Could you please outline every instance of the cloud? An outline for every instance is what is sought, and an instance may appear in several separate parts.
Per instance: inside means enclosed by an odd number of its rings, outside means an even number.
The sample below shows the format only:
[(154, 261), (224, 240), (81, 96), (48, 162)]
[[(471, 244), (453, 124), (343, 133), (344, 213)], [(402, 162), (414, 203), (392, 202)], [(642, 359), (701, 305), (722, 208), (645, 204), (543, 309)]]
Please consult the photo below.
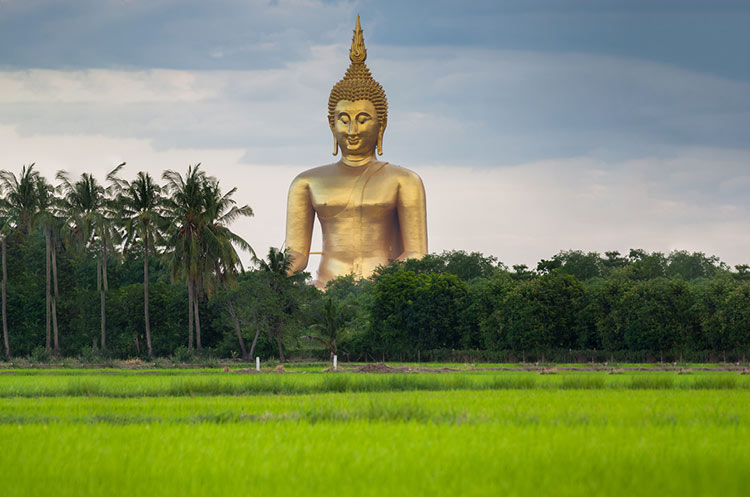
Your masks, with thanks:
[[(732, 183), (747, 184), (750, 179), (746, 166), (750, 154), (743, 151), (732, 151), (686, 149), (676, 156), (667, 158), (655, 157), (612, 163), (584, 157), (543, 161), (494, 170), (471, 170), (447, 167), (421, 169), (428, 191), (431, 244), (433, 249), (458, 248), (492, 253), (510, 265), (521, 262), (531, 266), (560, 250), (575, 249), (600, 252), (641, 247), (651, 251), (691, 250), (715, 254), (731, 264), (746, 262), (750, 241), (750, 206), (746, 196), (716, 194)], [(705, 157), (712, 157), (718, 167), (706, 168)], [(695, 189), (696, 182), (702, 182), (705, 188)]]
[(444, 46), (545, 52), (555, 54), (578, 53), (639, 58), (736, 79), (750, 80), (750, 62), (745, 53), (750, 41), (750, 9), (744, 0), (685, 1), (657, 0), (613, 0), (593, 2), (589, 0), (532, 0), (518, 1), (477, 0), (462, 3), (451, 0), (431, 0), (427, 10), (422, 3), (393, 0), (366, 1), (248, 0), (74, 0), (26, 0), (0, 2), (0, 61), (11, 68), (165, 68), (191, 70), (243, 70), (281, 67), (284, 61), (304, 59), (308, 46), (346, 42), (350, 37), (354, 16), (361, 13), (368, 43), (397, 46)]
[[(100, 135), (41, 135), (22, 137), (12, 127), (0, 126), (0, 141), (3, 145), (4, 166), (10, 170), (20, 169), (21, 165), (36, 162), (37, 170), (53, 182), (57, 170), (67, 170), (74, 179), (84, 172), (90, 172), (101, 181), (119, 162), (128, 161), (122, 173), (124, 177), (133, 176), (139, 171), (146, 170), (160, 182), (163, 170), (172, 169), (184, 174), (188, 166), (200, 162), (207, 173), (219, 177), (226, 191), (236, 185), (238, 193), (235, 197), (240, 204), (250, 204), (256, 214), (254, 218), (239, 222), (233, 227), (255, 247), (260, 255), (266, 254), (268, 246), (280, 247), (283, 242), (286, 197), (286, 191), (290, 182), (299, 171), (299, 167), (289, 166), (268, 166), (247, 164), (240, 161), (245, 152), (241, 149), (204, 149), (188, 148), (155, 150), (147, 140), (137, 139), (111, 138)], [(249, 254), (244, 254), (245, 263), (250, 263)]]
[(353, 3), (345, 1), (283, 0), (272, 2), (265, 0), (220, 0), (213, 2), (198, 0), (79, 0), (71, 2), (52, 0), (31, 0), (0, 5), (0, 61), (5, 65), (16, 68), (82, 69), (93, 68), (159, 68), (201, 70), (209, 69), (226, 70), (281, 67), (284, 61), (297, 60), (307, 55), (309, 46), (348, 38), (354, 18)]
[[(548, 158), (596, 155), (608, 160), (622, 160), (659, 154), (673, 147), (745, 148), (750, 146), (750, 84), (634, 59), (573, 54), (553, 55), (540, 53), (473, 49), (403, 48), (371, 46), (369, 63), (374, 75), (385, 87), (390, 103), (389, 125), (385, 140), (386, 154), (396, 162), (431, 165), (447, 163), (478, 167), (494, 167)], [(345, 44), (310, 47), (309, 57), (278, 68), (249, 71), (97, 70), (73, 71), (30, 70), (0, 72), (0, 123), (15, 126), (23, 134), (96, 134), (152, 140), (155, 147), (242, 148), (248, 151), (245, 161), (258, 163), (321, 162), (329, 161), (330, 135), (325, 119), (328, 93), (348, 65)]]
[(218, 96), (217, 85), (222, 82), (216, 78), (204, 77), (199, 79), (195, 74), (185, 71), (163, 70), (133, 71), (90, 70), (78, 71), (62, 71), (35, 69), (0, 73), (0, 105), (12, 105), (16, 104), (31, 105), (41, 104), (47, 106), (57, 104), (103, 104), (114, 107), (139, 104), (196, 102)]

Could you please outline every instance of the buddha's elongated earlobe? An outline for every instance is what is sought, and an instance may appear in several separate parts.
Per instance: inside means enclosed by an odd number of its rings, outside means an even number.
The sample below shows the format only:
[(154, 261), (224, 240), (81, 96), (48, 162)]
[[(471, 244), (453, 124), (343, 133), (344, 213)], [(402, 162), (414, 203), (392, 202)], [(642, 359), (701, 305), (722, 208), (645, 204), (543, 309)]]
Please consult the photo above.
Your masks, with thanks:
[(377, 145), (377, 151), (378, 155), (382, 155), (383, 153), (383, 148), (382, 144), (383, 140), (384, 128), (381, 128), (378, 134)]
[(335, 133), (333, 133), (333, 151), (332, 155), (335, 156), (338, 154), (338, 144), (337, 139)]

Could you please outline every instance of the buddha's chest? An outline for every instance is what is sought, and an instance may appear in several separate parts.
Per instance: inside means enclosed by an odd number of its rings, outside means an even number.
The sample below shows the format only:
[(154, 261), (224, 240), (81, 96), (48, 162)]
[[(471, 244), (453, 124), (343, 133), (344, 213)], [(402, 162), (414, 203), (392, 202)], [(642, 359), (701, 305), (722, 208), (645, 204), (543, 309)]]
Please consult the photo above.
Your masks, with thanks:
[(396, 209), (398, 197), (398, 182), (382, 174), (376, 174), (368, 177), (329, 178), (311, 185), (310, 189), (312, 205), (318, 216), (322, 219), (338, 217), (360, 217), (373, 220), (391, 217)]

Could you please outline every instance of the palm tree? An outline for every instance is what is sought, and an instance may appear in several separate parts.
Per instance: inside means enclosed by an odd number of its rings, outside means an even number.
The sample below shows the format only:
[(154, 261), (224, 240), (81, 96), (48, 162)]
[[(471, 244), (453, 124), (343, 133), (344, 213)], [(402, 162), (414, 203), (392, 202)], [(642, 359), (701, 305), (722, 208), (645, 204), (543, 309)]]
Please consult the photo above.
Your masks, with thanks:
[(144, 310), (146, 339), (149, 360), (153, 359), (149, 309), (149, 259), (150, 249), (155, 249), (162, 241), (162, 229), (165, 222), (161, 208), (163, 203), (162, 189), (147, 172), (139, 172), (135, 179), (131, 182), (113, 177), (118, 194), (117, 201), (120, 219), (126, 234), (125, 247), (131, 246), (138, 241), (142, 244), (144, 253)]
[[(289, 295), (290, 286), (304, 282), (305, 275), (301, 272), (289, 274), (292, 264), (291, 256), (288, 251), (270, 247), (266, 261), (261, 259), (255, 259), (262, 272), (266, 273), (269, 279), (269, 286), (274, 299), (277, 303), (276, 313), (269, 313), (267, 318), (270, 335), (276, 340), (280, 361), (284, 363), (284, 358), (282, 341), (283, 335), (283, 320), (296, 309), (297, 301)], [(251, 356), (254, 351), (258, 336), (257, 331), (251, 350)]]
[(59, 357), (59, 338), (57, 316), (57, 300), (59, 296), (56, 257), (56, 246), (53, 236), (57, 230), (59, 221), (54, 212), (56, 201), (54, 188), (42, 176), (36, 177), (37, 204), (36, 223), (42, 226), (45, 236), (46, 286), (46, 351), (50, 352), (50, 327), (51, 323), (55, 355)]
[(337, 303), (334, 299), (327, 297), (321, 311), (317, 317), (318, 322), (309, 327), (317, 334), (304, 337), (316, 341), (328, 349), (333, 361), (333, 356), (337, 355), (338, 345), (342, 338), (347, 324), (351, 318), (349, 311), (351, 306), (341, 303)]
[(205, 222), (205, 207), (204, 184), (207, 180), (205, 173), (200, 170), (200, 164), (189, 166), (184, 179), (178, 172), (171, 170), (165, 171), (162, 176), (166, 183), (165, 188), (168, 194), (165, 198), (164, 214), (168, 219), (166, 249), (165, 257), (170, 267), (173, 279), (184, 278), (187, 284), (189, 305), (188, 322), (188, 349), (193, 351), (193, 331), (195, 327), (195, 340), (197, 352), (201, 353), (200, 319), (198, 302), (198, 290), (202, 284), (206, 270), (202, 238)]
[[(65, 171), (58, 171), (57, 179), (61, 181), (60, 187), (62, 194), (59, 205), (60, 214), (64, 217), (63, 232), (66, 240), (82, 250), (88, 249), (98, 253), (97, 268), (97, 289), (100, 294), (101, 326), (101, 340), (100, 344), (102, 352), (106, 352), (106, 293), (108, 289), (107, 267), (109, 250), (117, 240), (118, 234), (113, 221), (115, 217), (112, 195), (114, 188), (114, 184), (104, 188), (90, 173), (83, 173), (79, 180), (73, 184)], [(112, 183), (117, 173), (126, 163), (122, 163), (107, 175), (107, 179)]]
[[(225, 194), (222, 194), (218, 180), (207, 180), (204, 186), (205, 214), (205, 229), (203, 239), (205, 250), (204, 256), (208, 264), (213, 263), (216, 281), (219, 287), (226, 292), (228, 287), (236, 287), (238, 270), (242, 272), (242, 265), (234, 245), (255, 255), (251, 246), (242, 238), (230, 230), (228, 225), (241, 217), (253, 217), (253, 211), (248, 205), (238, 206), (232, 197), (238, 189), (234, 188)], [(249, 359), (239, 320), (230, 296), (227, 301), (228, 309), (233, 322), (242, 353), (243, 360)], [(204, 286), (207, 292), (211, 292), (212, 284)]]
[(10, 216), (15, 229), (22, 229), (29, 235), (33, 230), (37, 212), (37, 180), (40, 174), (33, 169), (35, 165), (33, 162), (31, 165), (22, 167), (21, 173), (17, 176), (12, 172), (5, 170), (0, 171), (0, 186), (9, 204)]
[[(239, 218), (253, 216), (252, 210), (248, 205), (238, 206), (233, 198), (236, 188), (223, 195), (217, 179), (206, 175), (198, 165), (189, 166), (185, 177), (172, 170), (165, 171), (163, 176), (168, 194), (165, 200), (165, 214), (169, 220), (167, 229), (166, 258), (172, 270), (172, 278), (185, 278), (188, 288), (189, 305), (188, 322), (188, 349), (193, 350), (193, 328), (195, 332), (195, 341), (197, 352), (201, 352), (199, 301), (201, 291), (209, 295), (218, 288), (225, 290), (236, 283), (236, 275), (242, 268), (235, 246), (253, 253), (252, 249), (246, 241), (229, 229), (229, 224)], [(244, 359), (248, 358), (238, 319), (233, 304), (229, 299), (228, 306), (240, 343)]]
[(10, 204), (4, 196), (0, 198), (0, 239), (1, 253), (2, 275), (2, 286), (1, 290), (2, 298), (2, 317), (3, 339), (6, 357), (11, 360), (11, 354), (8, 331), (7, 320), (7, 278), (6, 239), (13, 230), (10, 215), (11, 211)]
[(28, 234), (32, 232), (37, 211), (36, 183), (39, 176), (33, 164), (23, 167), (19, 176), (7, 170), (0, 171), (0, 191), (3, 196), (0, 206), (0, 240), (3, 271), (2, 290), (2, 303), (3, 337), (6, 356), (10, 359), (11, 355), (7, 323), (7, 276), (6, 245), (7, 237), (19, 230), (24, 231)]

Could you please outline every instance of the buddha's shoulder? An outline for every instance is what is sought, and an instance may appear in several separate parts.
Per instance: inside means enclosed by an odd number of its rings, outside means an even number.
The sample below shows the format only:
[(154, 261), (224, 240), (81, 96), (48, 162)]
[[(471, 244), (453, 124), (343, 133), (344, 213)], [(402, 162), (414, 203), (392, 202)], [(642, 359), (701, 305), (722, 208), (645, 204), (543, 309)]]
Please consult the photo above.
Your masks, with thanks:
[[(302, 172), (295, 177), (293, 184), (305, 184), (311, 181), (318, 181), (322, 179), (341, 177), (341, 168), (339, 163), (332, 163), (309, 169)], [(391, 163), (385, 162), (379, 170), (375, 174), (381, 177), (385, 176), (395, 178), (401, 181), (409, 182), (422, 181), (418, 174), (411, 170)]]
[(385, 166), (382, 171), (389, 175), (397, 178), (401, 181), (410, 182), (421, 182), (420, 176), (415, 172), (407, 168), (387, 162)]
[(329, 164), (312, 168), (299, 173), (294, 179), (292, 185), (301, 185), (306, 184), (310, 181), (333, 176), (336, 174), (336, 163)]

